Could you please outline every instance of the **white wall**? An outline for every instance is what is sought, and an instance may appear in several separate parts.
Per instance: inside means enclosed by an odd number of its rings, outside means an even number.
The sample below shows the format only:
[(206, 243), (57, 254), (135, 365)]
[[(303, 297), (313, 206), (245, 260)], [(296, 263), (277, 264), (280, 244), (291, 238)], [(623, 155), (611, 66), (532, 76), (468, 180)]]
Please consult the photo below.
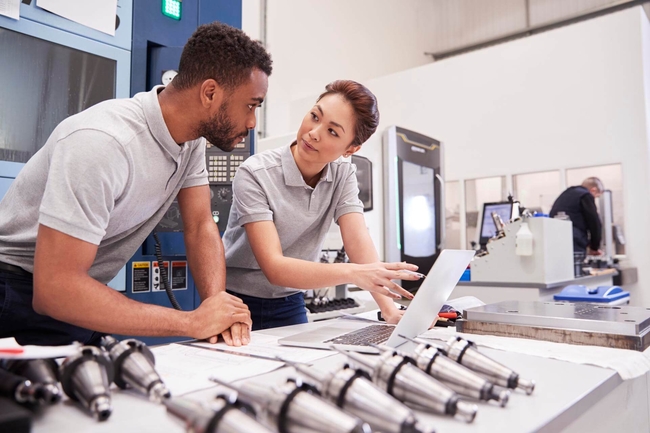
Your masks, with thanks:
[(268, 150), (275, 149), (283, 146), (288, 145), (294, 141), (297, 137), (297, 131), (290, 133), (281, 135), (273, 137), (269, 137), (262, 139), (258, 140), (255, 152), (258, 153)]
[[(642, 54), (644, 86), (645, 114), (646, 134), (648, 146), (650, 146), (650, 20), (650, 4), (646, 4), (644, 7), (646, 14), (646, 20), (642, 15), (641, 20), (642, 46)], [(639, 178), (639, 182), (645, 182), (646, 184), (650, 184), (650, 151), (647, 155), (648, 159), (645, 163), (648, 168), (646, 171), (646, 178)]]
[[(650, 33), (646, 16), (639, 7), (581, 23), (366, 82), (378, 97), (382, 119), (379, 131), (396, 124), (442, 140), (446, 146), (446, 180), (459, 180), (619, 162), (623, 164), (626, 213), (627, 253), (631, 263), (639, 268), (640, 283), (633, 290), (633, 303), (650, 305), (650, 291), (642, 292), (641, 288), (650, 283), (650, 269), (645, 265), (650, 262), (650, 231), (647, 223), (650, 207), (648, 104), (650, 100)], [(365, 144), (362, 152), (375, 162), (375, 191), (381, 191), (381, 134), (377, 133)], [(366, 215), (374, 241), (383, 248), (381, 211), (374, 211)], [(376, 194), (376, 209), (383, 209), (383, 196)]]
[(252, 40), (262, 40), (263, 36), (261, 31), (263, 24), (263, 15), (262, 4), (260, 0), (242, 0), (242, 29)]
[[(431, 4), (430, 0), (309, 0), (267, 0), (267, 35), (266, 44), (274, 62), (274, 70), (269, 82), (269, 89), (266, 100), (267, 111), (265, 136), (275, 136), (296, 130), (305, 110), (313, 104), (313, 95), (319, 94), (327, 83), (342, 78), (364, 81), (432, 62), (430, 57), (424, 55), (431, 38), (431, 28), (425, 17), (430, 16)], [(309, 98), (294, 113), (290, 113), (290, 102), (305, 97)]]

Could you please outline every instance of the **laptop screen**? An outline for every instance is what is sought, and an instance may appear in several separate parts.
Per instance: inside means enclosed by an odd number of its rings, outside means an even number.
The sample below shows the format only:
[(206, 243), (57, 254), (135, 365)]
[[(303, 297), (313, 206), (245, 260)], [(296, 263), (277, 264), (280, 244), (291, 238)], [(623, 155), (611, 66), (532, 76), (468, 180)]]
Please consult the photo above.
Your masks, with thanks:
[(391, 347), (397, 347), (407, 341), (397, 335), (401, 334), (412, 338), (426, 331), (436, 318), (438, 313), (451, 294), (456, 285), (475, 254), (474, 250), (443, 250), (419, 289), (411, 303), (386, 344)]

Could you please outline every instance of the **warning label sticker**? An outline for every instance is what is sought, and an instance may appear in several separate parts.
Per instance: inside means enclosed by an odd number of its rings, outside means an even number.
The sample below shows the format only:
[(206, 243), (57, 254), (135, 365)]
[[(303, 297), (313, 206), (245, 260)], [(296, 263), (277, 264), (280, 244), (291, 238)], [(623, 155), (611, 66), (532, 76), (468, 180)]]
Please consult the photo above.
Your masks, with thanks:
[(171, 284), (173, 290), (187, 290), (187, 261), (172, 261)]
[(132, 293), (150, 292), (150, 262), (132, 262)]
[[(152, 291), (165, 291), (164, 287), (162, 277), (160, 270), (159, 265), (157, 261), (151, 261), (152, 269)], [(163, 265), (165, 269), (168, 280), (169, 282), (169, 261), (163, 261)]]

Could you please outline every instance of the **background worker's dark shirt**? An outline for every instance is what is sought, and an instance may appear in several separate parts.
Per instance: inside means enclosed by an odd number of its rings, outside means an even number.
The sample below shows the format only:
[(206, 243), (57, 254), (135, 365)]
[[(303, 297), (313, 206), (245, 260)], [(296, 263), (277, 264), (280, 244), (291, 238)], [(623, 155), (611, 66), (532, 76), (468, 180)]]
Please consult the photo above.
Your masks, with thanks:
[(597, 210), (594, 197), (587, 189), (581, 186), (573, 186), (564, 191), (556, 200), (551, 210), (550, 215), (552, 217), (563, 211), (568, 215), (573, 224), (573, 229), (574, 251), (585, 251), (588, 245), (592, 250), (598, 250), (600, 246), (602, 229), (601, 222)]

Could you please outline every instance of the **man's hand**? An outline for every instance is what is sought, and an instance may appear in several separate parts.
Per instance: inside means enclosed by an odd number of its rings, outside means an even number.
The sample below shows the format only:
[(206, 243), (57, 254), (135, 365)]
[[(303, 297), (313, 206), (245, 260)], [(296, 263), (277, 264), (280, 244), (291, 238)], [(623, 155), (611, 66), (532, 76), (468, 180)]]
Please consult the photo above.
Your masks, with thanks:
[[(250, 328), (247, 324), (243, 323), (234, 323), (230, 328), (221, 333), (225, 343), (230, 346), (238, 346), (247, 345), (250, 341)], [(217, 337), (211, 337), (209, 340), (210, 343), (217, 343)]]
[[(194, 338), (199, 339), (210, 339), (210, 342), (216, 342), (217, 336), (232, 327), (233, 324), (240, 323), (249, 330), (252, 326), (252, 322), (248, 308), (242, 300), (225, 292), (220, 292), (205, 299), (196, 310), (191, 312), (189, 330), (189, 335)], [(243, 335), (247, 335), (241, 329), (235, 330), (236, 334), (241, 341)]]
[(603, 251), (599, 249), (597, 250), (592, 250), (592, 249), (588, 247), (586, 253), (587, 256), (598, 256), (603, 255)]

